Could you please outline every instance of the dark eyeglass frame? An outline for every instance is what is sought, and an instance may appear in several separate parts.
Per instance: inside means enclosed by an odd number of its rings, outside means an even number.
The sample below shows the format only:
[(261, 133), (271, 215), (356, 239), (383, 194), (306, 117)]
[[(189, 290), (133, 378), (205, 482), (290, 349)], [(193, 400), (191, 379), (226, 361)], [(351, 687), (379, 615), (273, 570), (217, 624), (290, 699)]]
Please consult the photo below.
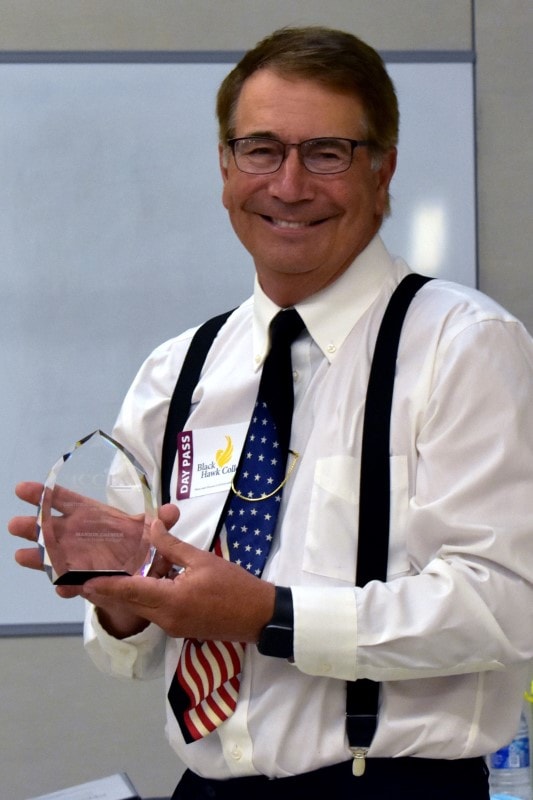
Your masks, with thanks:
[[(297, 148), (300, 162), (309, 173), (322, 175), (337, 174), (347, 171), (352, 164), (354, 151), (357, 147), (372, 146), (376, 144), (373, 140), (356, 140), (343, 137), (317, 137), (296, 143), (286, 143), (273, 137), (261, 136), (236, 137), (227, 140), (227, 146), (231, 149), (237, 168), (244, 173), (261, 175), (272, 174), (278, 171), (287, 157), (290, 148)], [(340, 169), (326, 170), (320, 170), (310, 169), (305, 160), (306, 156), (301, 149), (312, 144), (323, 142), (339, 142), (348, 143), (351, 148), (349, 162)], [(263, 170), (256, 170), (244, 169), (239, 163), (238, 143), (248, 141), (260, 143), (265, 142), (277, 144), (283, 146), (283, 152), (280, 148), (280, 161), (278, 166), (273, 169)]]

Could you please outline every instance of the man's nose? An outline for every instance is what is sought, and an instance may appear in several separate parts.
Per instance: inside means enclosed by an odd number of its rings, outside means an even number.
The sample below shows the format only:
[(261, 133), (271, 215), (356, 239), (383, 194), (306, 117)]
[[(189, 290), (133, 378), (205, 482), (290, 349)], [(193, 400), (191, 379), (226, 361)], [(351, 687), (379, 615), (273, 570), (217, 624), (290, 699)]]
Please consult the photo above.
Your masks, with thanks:
[(279, 169), (270, 175), (270, 191), (273, 196), (277, 197), (285, 202), (295, 202), (304, 199), (310, 199), (314, 193), (312, 186), (313, 182), (313, 176), (305, 167), (300, 157), (297, 146), (287, 146), (285, 157)]

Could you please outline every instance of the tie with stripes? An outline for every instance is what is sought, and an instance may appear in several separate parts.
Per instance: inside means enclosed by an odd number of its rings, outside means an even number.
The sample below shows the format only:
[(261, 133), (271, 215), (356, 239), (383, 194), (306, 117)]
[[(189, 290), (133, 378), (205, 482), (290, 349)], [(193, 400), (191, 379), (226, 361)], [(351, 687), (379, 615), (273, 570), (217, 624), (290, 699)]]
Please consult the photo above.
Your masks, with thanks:
[[(291, 345), (305, 325), (295, 309), (278, 312), (270, 325), (271, 347), (264, 364), (255, 406), (248, 430), (236, 475), (220, 518), (215, 537), (214, 553), (238, 564), (258, 577), (262, 574), (274, 534), (283, 488), (296, 463), (297, 454), (293, 453), (287, 467), (293, 405), (293, 385), (291, 355)], [(234, 712), (237, 703), (245, 645), (237, 642), (203, 641), (186, 638), (168, 694), (169, 701), (185, 739), (188, 743), (199, 739), (213, 731)]]

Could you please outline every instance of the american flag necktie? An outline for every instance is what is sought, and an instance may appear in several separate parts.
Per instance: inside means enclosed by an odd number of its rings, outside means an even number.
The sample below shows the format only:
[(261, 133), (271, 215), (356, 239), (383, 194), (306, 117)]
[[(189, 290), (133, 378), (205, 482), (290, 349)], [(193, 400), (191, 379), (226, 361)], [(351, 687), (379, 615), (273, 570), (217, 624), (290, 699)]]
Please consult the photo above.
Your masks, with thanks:
[[(262, 574), (274, 535), (283, 488), (296, 462), (297, 454), (289, 452), (289, 445), (293, 406), (293, 383), (291, 357), (291, 344), (303, 329), (304, 323), (294, 308), (278, 312), (270, 325), (271, 347), (264, 364), (257, 397), (236, 475), (219, 521), (213, 549), (216, 554), (238, 564), (258, 577)], [(190, 743), (210, 733), (232, 714), (237, 704), (245, 645), (237, 642), (203, 641), (186, 638), (167, 696), (186, 742)]]

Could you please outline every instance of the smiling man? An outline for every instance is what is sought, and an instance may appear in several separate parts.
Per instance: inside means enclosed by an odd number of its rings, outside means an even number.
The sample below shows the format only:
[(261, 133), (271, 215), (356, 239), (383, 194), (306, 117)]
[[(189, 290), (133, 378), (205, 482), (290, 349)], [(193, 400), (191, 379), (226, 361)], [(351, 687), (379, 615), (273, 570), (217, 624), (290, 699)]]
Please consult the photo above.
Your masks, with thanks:
[[(182, 431), (187, 443), (187, 481), (182, 480), (179, 456), (161, 496), (170, 496), (150, 534), (159, 554), (152, 575), (90, 579), (80, 591), (89, 602), (84, 644), (99, 669), (122, 677), (147, 678), (165, 673), (168, 693), (167, 736), (186, 770), (172, 797), (176, 800), (211, 798), (292, 800), (314, 793), (361, 800), (488, 800), (484, 755), (509, 742), (516, 730), (533, 647), (532, 476), (533, 472), (533, 346), (526, 330), (512, 315), (476, 291), (444, 281), (419, 282), (406, 264), (388, 253), (379, 236), (395, 167), (399, 117), (394, 87), (377, 52), (349, 33), (313, 27), (277, 31), (248, 52), (222, 83), (218, 99), (223, 200), (235, 232), (253, 258), (256, 274), (253, 296), (232, 313), (217, 334), (203, 366)], [(195, 331), (188, 331), (156, 349), (141, 368), (125, 400), (113, 434), (146, 468), (155, 487), (160, 485), (161, 450), (170, 398)], [(414, 281), (418, 290), (406, 312), (397, 358), (390, 363), (394, 386), (390, 413), (380, 404), (389, 387), (379, 367), (380, 390), (366, 403), (373, 353), (392, 340), (391, 328), (377, 337), (402, 291)], [(377, 431), (385, 431), (384, 470), (368, 481), (362, 444), (369, 414), (377, 408)], [(11, 533), (33, 541), (36, 520), (21, 516), (10, 523)], [(386, 568), (375, 572), (368, 567), (385, 528)], [(16, 490), (25, 501), (38, 503), (42, 486), (25, 482)], [(40, 569), (39, 553), (33, 548), (16, 554), (21, 565)], [(214, 490), (205, 464), (223, 476)], [(370, 436), (372, 454), (383, 440)], [(224, 453), (224, 468), (216, 468), (217, 453)], [(65, 598), (79, 589), (59, 587)]]

